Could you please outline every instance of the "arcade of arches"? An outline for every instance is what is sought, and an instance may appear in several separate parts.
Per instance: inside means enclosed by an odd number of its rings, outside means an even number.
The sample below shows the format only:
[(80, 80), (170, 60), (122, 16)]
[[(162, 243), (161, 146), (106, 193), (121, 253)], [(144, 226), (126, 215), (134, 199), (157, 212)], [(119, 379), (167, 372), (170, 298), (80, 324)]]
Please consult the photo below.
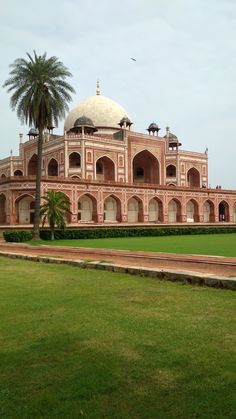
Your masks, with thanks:
[[(157, 197), (150, 198), (145, 212), (143, 201), (137, 196), (131, 196), (124, 207), (119, 197), (112, 194), (104, 198), (102, 205), (103, 210), (102, 215), (102, 220), (99, 216), (98, 208), (101, 208), (101, 202), (99, 206), (96, 197), (88, 193), (81, 196), (77, 202), (77, 213), (76, 218), (71, 217), (72, 222), (87, 223), (95, 223), (99, 220), (109, 223), (123, 222), (134, 223), (140, 223), (144, 222), (155, 223), (164, 223), (162, 222), (175, 223), (183, 222), (192, 223), (203, 222), (203, 223), (226, 222), (231, 222), (236, 223), (236, 201), (231, 207), (226, 200), (222, 200), (217, 206), (212, 200), (206, 200), (200, 207), (198, 203), (195, 199), (190, 199), (184, 207), (179, 199), (173, 198), (167, 203), (165, 208), (162, 200)], [(24, 195), (15, 200), (15, 218), (14, 223), (23, 224), (32, 224), (34, 217), (34, 198), (30, 195)], [(0, 224), (3, 225), (7, 223), (7, 202), (5, 194), (0, 193)]]

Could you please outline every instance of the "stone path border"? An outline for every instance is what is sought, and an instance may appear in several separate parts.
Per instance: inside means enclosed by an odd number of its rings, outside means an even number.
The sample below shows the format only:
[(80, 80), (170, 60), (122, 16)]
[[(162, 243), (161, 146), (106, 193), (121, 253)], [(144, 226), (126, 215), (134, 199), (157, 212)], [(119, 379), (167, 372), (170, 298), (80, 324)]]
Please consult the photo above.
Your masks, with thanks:
[(203, 285), (210, 287), (222, 288), (236, 291), (236, 278), (231, 278), (223, 276), (206, 273), (206, 274), (197, 272), (187, 271), (181, 271), (169, 269), (165, 269), (141, 267), (104, 262), (100, 261), (88, 261), (75, 259), (40, 256), (30, 254), (18, 253), (14, 252), (0, 251), (0, 255), (5, 257), (14, 258), (46, 263), (61, 264), (65, 264), (82, 268), (90, 268), (122, 273), (137, 275), (175, 282), (180, 282), (184, 284)]

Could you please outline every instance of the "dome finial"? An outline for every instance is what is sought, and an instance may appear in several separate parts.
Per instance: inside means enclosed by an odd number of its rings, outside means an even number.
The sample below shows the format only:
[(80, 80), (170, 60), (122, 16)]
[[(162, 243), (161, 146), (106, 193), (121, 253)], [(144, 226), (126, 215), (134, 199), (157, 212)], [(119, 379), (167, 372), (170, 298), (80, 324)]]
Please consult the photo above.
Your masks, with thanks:
[(99, 80), (97, 80), (96, 93), (96, 95), (100, 95), (100, 89)]

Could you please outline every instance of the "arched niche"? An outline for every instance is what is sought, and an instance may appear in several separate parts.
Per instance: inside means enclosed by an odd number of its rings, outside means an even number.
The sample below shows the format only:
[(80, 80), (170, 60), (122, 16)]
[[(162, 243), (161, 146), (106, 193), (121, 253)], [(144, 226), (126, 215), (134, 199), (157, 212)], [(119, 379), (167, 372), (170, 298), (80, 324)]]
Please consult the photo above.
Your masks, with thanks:
[(69, 156), (69, 168), (80, 168), (81, 166), (81, 158), (80, 154), (76, 152), (72, 152)]
[(6, 223), (6, 196), (4, 194), (0, 194), (0, 224), (2, 225)]
[(19, 224), (25, 225), (26, 224), (33, 224), (34, 220), (34, 215), (35, 201), (33, 197), (28, 195), (19, 198), (16, 202), (17, 211)]
[(171, 223), (181, 222), (182, 215), (181, 214), (181, 205), (180, 201), (176, 199), (172, 199), (168, 204), (168, 221)]
[(159, 174), (159, 163), (156, 157), (151, 153), (147, 150), (144, 150), (137, 154), (133, 159), (133, 182), (136, 183), (141, 183), (158, 184), (160, 183)]
[(187, 173), (187, 183), (190, 188), (193, 188), (200, 187), (200, 175), (199, 171), (195, 168), (191, 168)]
[(111, 195), (104, 200), (104, 221), (107, 222), (116, 222), (116, 221), (120, 222), (121, 220), (121, 204), (120, 200), (116, 197), (112, 195)]
[(191, 199), (193, 200), (189, 200), (186, 206), (187, 218), (187, 222), (198, 222), (199, 220), (199, 207), (198, 203), (195, 200)]
[(215, 222), (215, 208), (214, 203), (210, 200), (208, 200), (204, 202), (203, 209), (203, 219), (205, 223), (214, 222)]
[(129, 199), (127, 204), (128, 216), (128, 222), (131, 223), (143, 222), (143, 204), (141, 200), (137, 197), (133, 197)]
[(163, 220), (163, 204), (161, 200), (157, 198), (154, 198), (149, 201), (148, 211), (149, 221), (150, 222), (162, 222)]
[(166, 168), (166, 177), (167, 177), (170, 178), (168, 177), (175, 178), (176, 176), (176, 166), (171, 164), (172, 165), (168, 165)]
[(87, 222), (96, 222), (97, 220), (97, 201), (92, 195), (86, 194), (82, 196), (81, 196), (78, 201), (78, 221), (86, 223)]
[(48, 166), (48, 176), (58, 176), (58, 163), (56, 159), (52, 158), (49, 163)]
[(18, 171), (17, 169), (14, 173), (14, 176), (17, 176), (15, 177), (19, 176), (23, 176), (23, 172), (22, 171), (18, 169)]
[(233, 206), (233, 215), (232, 213), (233, 222), (236, 223), (236, 202)]
[(28, 175), (30, 176), (34, 176), (36, 175), (37, 163), (38, 158), (36, 154), (34, 154), (30, 159), (28, 163)]
[(114, 163), (109, 157), (105, 156), (99, 158), (96, 163), (96, 178), (97, 180), (110, 181), (114, 181), (115, 179), (115, 167)]

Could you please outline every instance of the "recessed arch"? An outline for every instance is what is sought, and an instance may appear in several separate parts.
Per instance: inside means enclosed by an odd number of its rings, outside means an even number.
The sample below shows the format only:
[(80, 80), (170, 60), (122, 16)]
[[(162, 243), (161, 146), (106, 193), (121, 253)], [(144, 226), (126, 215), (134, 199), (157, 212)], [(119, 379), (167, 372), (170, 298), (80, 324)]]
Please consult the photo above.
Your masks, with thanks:
[(166, 177), (170, 178), (169, 177), (175, 178), (176, 176), (176, 166), (172, 164), (171, 164), (167, 166), (166, 169)]
[(23, 176), (23, 172), (22, 171), (18, 169), (18, 171), (17, 169), (14, 173), (14, 176)]
[(171, 223), (181, 222), (181, 217), (182, 219), (181, 212), (181, 204), (179, 200), (175, 198), (171, 200), (170, 200), (168, 204), (168, 221)]
[(199, 171), (195, 168), (192, 168), (188, 170), (187, 175), (187, 183), (190, 188), (200, 187), (200, 175)]
[(48, 167), (48, 176), (58, 176), (58, 163), (56, 159), (52, 158), (49, 162)]
[(1, 175), (1, 179), (5, 179), (6, 177), (6, 175), (4, 173)]
[(206, 200), (203, 205), (203, 221), (207, 223), (211, 222), (215, 222), (215, 207), (214, 203), (210, 200)]
[(30, 195), (25, 194), (19, 197), (18, 197), (16, 201), (15, 202), (16, 208), (17, 220), (19, 224), (33, 224), (34, 220), (34, 214), (35, 198)]
[(118, 198), (114, 195), (110, 195), (104, 199), (104, 221), (107, 222), (120, 222), (121, 220), (121, 202), (119, 198)]
[(96, 162), (96, 178), (97, 180), (110, 181), (114, 181), (115, 179), (115, 165), (112, 159), (107, 156), (102, 156), (104, 157), (100, 157)]
[(79, 153), (77, 152), (72, 152), (69, 156), (69, 168), (80, 168), (81, 166), (81, 157)]
[(220, 202), (218, 207), (219, 219), (220, 222), (229, 222), (229, 204), (224, 200)]
[(136, 196), (129, 198), (127, 205), (128, 218), (128, 222), (132, 223), (143, 222), (143, 203), (141, 199)]
[(33, 154), (28, 163), (28, 175), (31, 176), (35, 176), (36, 174), (37, 163), (38, 157), (36, 154)]
[(78, 221), (81, 222), (97, 222), (97, 201), (95, 197), (93, 195), (89, 194), (83, 194), (78, 200)]
[(145, 149), (145, 150), (142, 151), (136, 154), (133, 159), (133, 182), (136, 183), (141, 183), (158, 184), (160, 183), (159, 172), (159, 163), (157, 159), (152, 153)]
[(232, 209), (232, 214), (233, 222), (236, 223), (236, 202), (235, 202)]
[(149, 200), (148, 211), (149, 222), (163, 222), (163, 204), (161, 200), (155, 197)]
[(6, 198), (5, 194), (1, 193), (0, 196), (0, 223), (1, 225), (6, 224)]
[(186, 206), (187, 218), (187, 222), (198, 222), (199, 220), (199, 206), (197, 202), (193, 199), (192, 199), (188, 201)]

